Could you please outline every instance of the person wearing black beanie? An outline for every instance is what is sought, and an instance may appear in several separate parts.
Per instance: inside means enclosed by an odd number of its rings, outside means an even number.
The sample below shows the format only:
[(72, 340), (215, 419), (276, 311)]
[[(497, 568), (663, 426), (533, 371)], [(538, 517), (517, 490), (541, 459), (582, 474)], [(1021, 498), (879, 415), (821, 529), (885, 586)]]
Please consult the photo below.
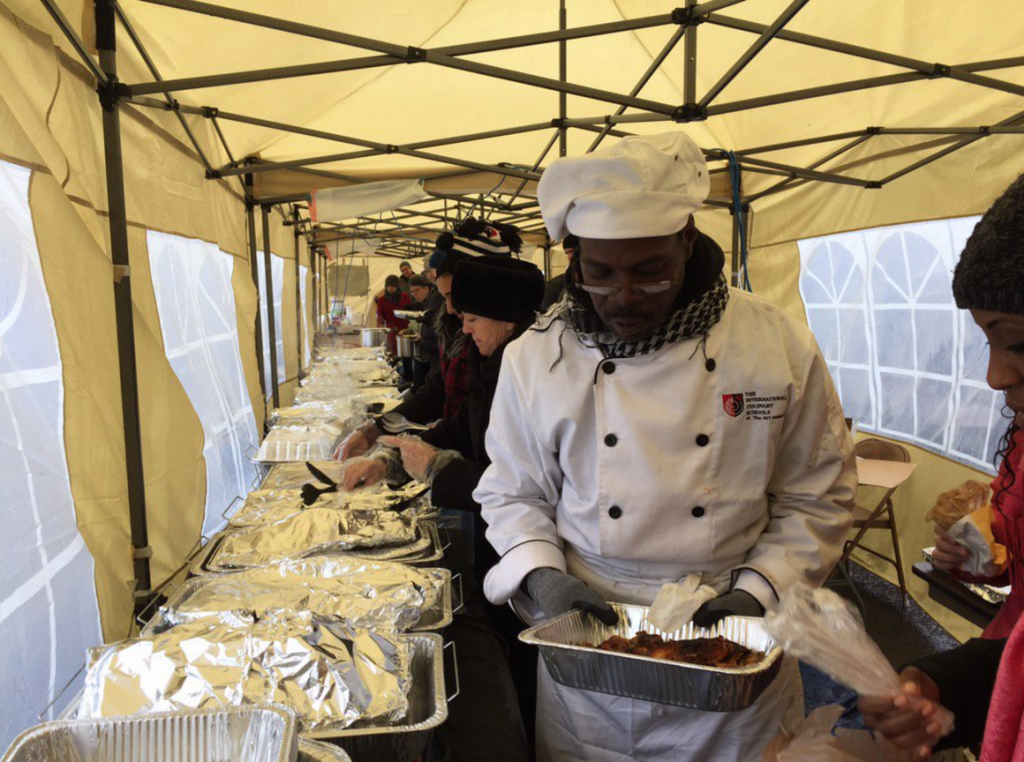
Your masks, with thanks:
[[(499, 559), (486, 539), (479, 505), (473, 498), (473, 491), (490, 462), (484, 442), (505, 348), (528, 330), (533, 323), (544, 293), (544, 277), (534, 264), (505, 256), (474, 256), (452, 252), (440, 266), (438, 282), (447, 293), (450, 309), (462, 314), (464, 335), (470, 337), (468, 394), (456, 416), (446, 418), (419, 437), (380, 437), (380, 442), (396, 449), (351, 462), (343, 478), (348, 489), (386, 479), (399, 480), (407, 474), (431, 485), (432, 504), (440, 508), (467, 512), (473, 515), (474, 579), (466, 582), (466, 595), (474, 601), (476, 614), (461, 618), (463, 626), (477, 614), (477, 628), (489, 627), (499, 635), (511, 664), (509, 680), (514, 681), (520, 705), (509, 705), (501, 695), (488, 695), (471, 720), (463, 713), (449, 718), (448, 736), (459, 736), (467, 759), (530, 759), (523, 716), (532, 721), (535, 706), (536, 650), (519, 643), (517, 637), (522, 625), (509, 608), (487, 605), (480, 591), (480, 581)], [(471, 702), (494, 689), (495, 672), (507, 670), (509, 665), (491, 663), (481, 670), (467, 670), (462, 677), (463, 698)], [(459, 655), (473, 647), (475, 654), (485, 649), (480, 634), (458, 631), (451, 636), (459, 642)], [(450, 277), (450, 291), (444, 282)]]
[[(1024, 704), (1021, 700), (1021, 685), (1024, 680), (1024, 432), (1021, 425), (1024, 420), (1024, 175), (1013, 182), (982, 217), (969, 238), (955, 270), (952, 287), (957, 306), (968, 311), (987, 338), (989, 356), (987, 380), (990, 387), (1005, 394), (1007, 428), (997, 452), (998, 475), (992, 483), (992, 538), (1007, 549), (1008, 567), (1000, 578), (976, 580), (999, 586), (1010, 585), (1011, 593), (982, 635), (953, 650), (925, 657), (903, 670), (899, 680), (921, 698), (912, 708), (904, 697), (861, 697), (859, 704), (866, 723), (918, 759), (928, 759), (934, 749), (980, 745), (984, 762), (1018, 762), (1024, 758), (1024, 742), (1019, 731), (1024, 725)], [(971, 554), (940, 529), (936, 529), (935, 565), (955, 575)], [(957, 720), (952, 734), (940, 740), (931, 709), (940, 704), (953, 711)]]

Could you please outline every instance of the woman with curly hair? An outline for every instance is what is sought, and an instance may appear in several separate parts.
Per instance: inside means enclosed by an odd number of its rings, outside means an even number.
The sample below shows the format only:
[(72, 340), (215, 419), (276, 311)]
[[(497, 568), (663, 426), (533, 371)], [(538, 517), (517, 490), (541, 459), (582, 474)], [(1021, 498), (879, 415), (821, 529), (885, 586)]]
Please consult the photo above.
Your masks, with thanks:
[[(1024, 438), (1020, 424), (1024, 421), (1024, 177), (1018, 178), (982, 217), (969, 239), (955, 271), (953, 289), (958, 308), (966, 309), (988, 338), (989, 360), (987, 381), (992, 388), (1005, 394), (1010, 422), (999, 449), (999, 473), (992, 486), (996, 539), (1006, 546), (1010, 560), (1005, 581), (1013, 585), (1010, 597), (982, 639), (972, 640), (957, 649), (921, 659), (900, 673), (906, 693), (895, 697), (862, 697), (859, 704), (867, 724), (913, 755), (913, 759), (927, 759), (934, 748), (981, 745), (981, 762), (1024, 762), (1024, 624), (1020, 615), (1024, 605)], [(941, 535), (937, 540), (936, 561), (943, 567), (956, 567), (966, 556), (960, 546)], [(951, 735), (940, 740), (934, 710), (941, 703), (956, 714), (956, 728)], [(925, 701), (911, 701), (910, 696), (922, 696)]]

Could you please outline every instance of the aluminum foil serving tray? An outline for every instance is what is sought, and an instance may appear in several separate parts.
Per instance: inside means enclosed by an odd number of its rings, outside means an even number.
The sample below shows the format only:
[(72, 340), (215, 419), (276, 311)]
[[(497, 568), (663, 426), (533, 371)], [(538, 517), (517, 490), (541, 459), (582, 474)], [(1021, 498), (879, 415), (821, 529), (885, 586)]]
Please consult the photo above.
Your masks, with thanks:
[(414, 645), (411, 667), (412, 682), (408, 698), (409, 706), (405, 721), (396, 724), (374, 726), (357, 724), (336, 732), (328, 730), (308, 733), (304, 737), (328, 741), (341, 747), (357, 762), (379, 761), (384, 762), (412, 762), (421, 758), (429, 745), (431, 732), (448, 718), (448, 699), (446, 694), (441, 636), (433, 634), (405, 635), (403, 638)]
[(331, 744), (300, 738), (298, 744), (298, 762), (353, 762), (348, 754), (339, 747)]
[[(1000, 605), (1006, 601), (1009, 596), (1008, 588), (1000, 588), (985, 584), (966, 581), (958, 578), (953, 575), (949, 575), (957, 582), (982, 598), (988, 603), (996, 605)], [(926, 561), (934, 565), (934, 560), (933, 555), (934, 547), (923, 549), (922, 554)]]
[(209, 710), (87, 720), (65, 720), (49, 723), (30, 729), (17, 738), (3, 758), (3, 762), (294, 762), (296, 755), (295, 716), (287, 709), (271, 705), (260, 706), (228, 707)]
[[(172, 594), (168, 600), (154, 615), (140, 632), (141, 636), (148, 636), (162, 631), (173, 625), (173, 614), (195, 595), (211, 585), (216, 585), (218, 580), (229, 579), (237, 575), (208, 575), (188, 580)], [(440, 595), (436, 603), (421, 614), (412, 631), (426, 631), (439, 630), (449, 625), (453, 617), (452, 594), (452, 573), (445, 569), (438, 569), (433, 572), (444, 577)], [(330, 611), (319, 611), (324, 615), (331, 615)], [(239, 571), (238, 575), (246, 573)], [(364, 626), (359, 621), (357, 625)]]
[[(558, 683), (569, 687), (707, 711), (733, 712), (748, 708), (774, 679), (782, 663), (782, 650), (765, 630), (762, 618), (729, 617), (713, 628), (703, 629), (690, 625), (674, 632), (665, 632), (647, 622), (648, 607), (612, 603), (621, 620), (615, 627), (608, 627), (577, 609), (522, 632), (519, 637), (522, 642), (538, 646), (549, 672)], [(735, 669), (714, 668), (604, 651), (581, 644), (589, 643), (596, 646), (611, 636), (633, 637), (641, 630), (674, 640), (721, 636), (766, 655), (762, 662), (753, 666)]]
[[(429, 541), (424, 549), (403, 554), (401, 548), (386, 548), (353, 550), (330, 555), (356, 560), (376, 561), (387, 560), (418, 566), (424, 566), (438, 563), (445, 556), (436, 522), (420, 520), (418, 524), (419, 530)], [(216, 566), (211, 564), (228, 532), (224, 531), (213, 536), (207, 544), (198, 552), (189, 572), (190, 576), (194, 577), (210, 575), (235, 573), (241, 570), (219, 570)], [(318, 555), (329, 555), (324, 552)]]

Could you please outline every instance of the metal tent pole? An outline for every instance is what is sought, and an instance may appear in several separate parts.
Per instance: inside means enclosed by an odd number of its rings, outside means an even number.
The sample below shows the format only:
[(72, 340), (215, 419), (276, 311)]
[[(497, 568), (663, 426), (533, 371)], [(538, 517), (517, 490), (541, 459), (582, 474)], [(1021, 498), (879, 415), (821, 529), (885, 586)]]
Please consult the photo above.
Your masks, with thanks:
[(264, 274), (267, 308), (268, 337), (269, 341), (272, 408), (276, 409), (280, 406), (279, 393), (279, 381), (277, 363), (276, 324), (274, 310), (272, 260), (270, 237), (269, 206), (261, 205), (262, 217), (264, 266)]
[(114, 298), (125, 449), (127, 486), (135, 588), (133, 592), (137, 610), (146, 605), (152, 592), (150, 565), (152, 550), (149, 544), (139, 405), (130, 264), (121, 142), (119, 100), (115, 93), (117, 78), (116, 49), (116, 20), (113, 0), (97, 0), (95, 4), (96, 38), (101, 67), (105, 76), (99, 89), (102, 114), (111, 253), (113, 265)]
[[(297, 225), (294, 231), (294, 262), (295, 284), (296, 314), (296, 334), (297, 376), (300, 381), (304, 377), (303, 368), (303, 314), (301, 296), (301, 272), (299, 259), (300, 255), (300, 232)], [(293, 219), (298, 221), (298, 210), (293, 207)]]
[[(559, 94), (559, 156), (564, 158), (567, 154), (567, 129), (563, 122), (567, 117), (567, 94), (563, 89)], [(558, 42), (559, 62), (559, 81), (563, 84), (567, 82), (567, 42), (564, 38)], [(560, 0), (559, 11), (559, 30), (563, 32), (567, 26), (566, 0)]]
[(313, 318), (311, 344), (315, 343), (315, 339), (319, 331), (319, 315), (320, 311), (319, 296), (319, 270), (317, 261), (315, 244), (311, 237), (308, 243), (308, 254), (312, 273), (311, 294)]
[(253, 182), (252, 175), (246, 175), (244, 181), (247, 192), (246, 211), (249, 245), (249, 258), (252, 280), (255, 288), (256, 302), (255, 328), (254, 333), (259, 382), (261, 395), (265, 408), (266, 392), (266, 383), (263, 358), (261, 312), (261, 293), (259, 281), (257, 255), (258, 257), (255, 217), (255, 207), (252, 200)]

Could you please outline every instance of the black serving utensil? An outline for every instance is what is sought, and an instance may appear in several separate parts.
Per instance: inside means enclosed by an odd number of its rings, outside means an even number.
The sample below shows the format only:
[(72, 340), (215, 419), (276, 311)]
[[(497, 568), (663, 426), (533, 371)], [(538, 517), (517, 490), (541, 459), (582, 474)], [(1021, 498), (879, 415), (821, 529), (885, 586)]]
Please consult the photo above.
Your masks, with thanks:
[(300, 490), (304, 505), (308, 507), (314, 504), (321, 495), (338, 491), (340, 485), (334, 481), (322, 471), (307, 461), (305, 465), (312, 475), (320, 482), (329, 486), (321, 488), (312, 483), (303, 484)]

